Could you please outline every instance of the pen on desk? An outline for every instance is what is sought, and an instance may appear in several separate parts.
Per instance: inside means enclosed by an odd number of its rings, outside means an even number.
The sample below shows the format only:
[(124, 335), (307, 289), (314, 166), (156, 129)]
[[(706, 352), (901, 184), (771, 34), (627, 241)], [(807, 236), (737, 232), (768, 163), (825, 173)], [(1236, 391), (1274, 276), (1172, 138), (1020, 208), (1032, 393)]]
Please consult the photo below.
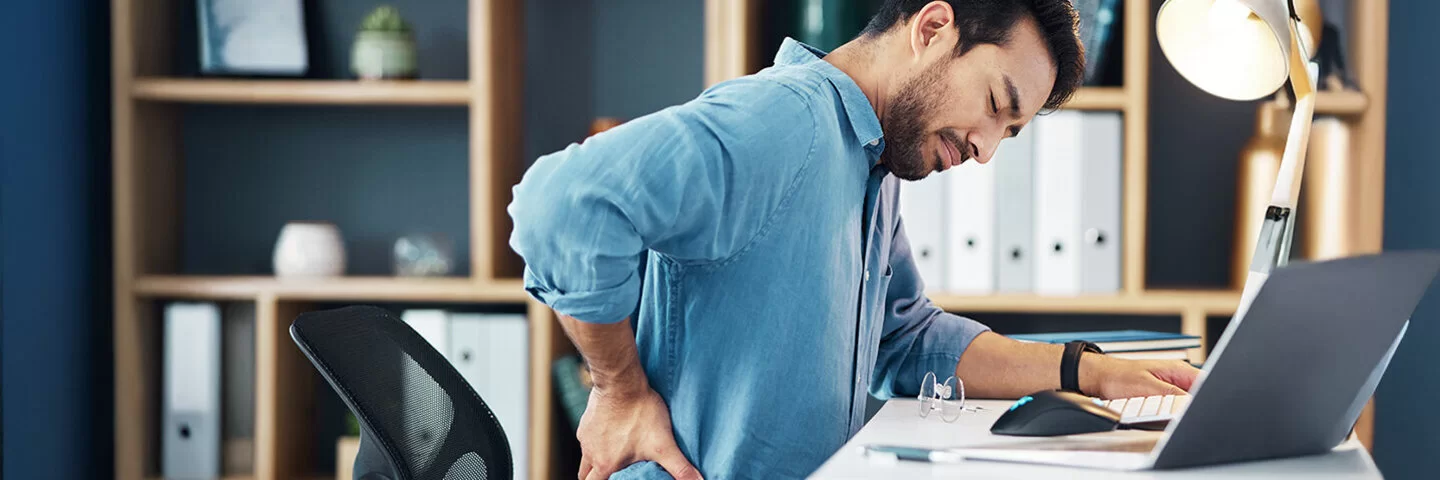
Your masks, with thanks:
[(957, 463), (963, 461), (963, 456), (953, 451), (889, 445), (868, 445), (864, 447), (867, 455), (873, 455), (891, 457), (901, 460), (925, 462), (930, 463)]

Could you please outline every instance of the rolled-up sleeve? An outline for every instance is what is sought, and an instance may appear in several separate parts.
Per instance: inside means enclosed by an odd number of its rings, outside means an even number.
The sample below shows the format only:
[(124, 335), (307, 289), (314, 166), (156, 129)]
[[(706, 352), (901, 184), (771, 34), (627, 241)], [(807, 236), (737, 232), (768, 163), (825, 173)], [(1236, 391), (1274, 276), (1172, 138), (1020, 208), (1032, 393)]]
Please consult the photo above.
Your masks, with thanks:
[(507, 210), (515, 225), (509, 244), (526, 262), (524, 281), (528, 293), (561, 313), (586, 322), (613, 323), (632, 313), (641, 291), (637, 267), (641, 254), (650, 249), (680, 262), (701, 263), (723, 260), (751, 242), (790, 191), (792, 184), (809, 160), (815, 136), (815, 118), (805, 99), (788, 86), (761, 78), (747, 77), (716, 85), (691, 102), (642, 117), (537, 160), (513, 191), (513, 200)]
[(975, 337), (990, 329), (974, 320), (945, 312), (931, 303), (924, 293), (924, 284), (914, 263), (902, 217), (894, 235), (890, 260), (892, 278), (887, 291), (884, 323), (870, 394), (882, 399), (900, 396), (918, 396), (921, 380), (927, 372), (933, 372), (942, 380), (954, 374), (961, 355)]

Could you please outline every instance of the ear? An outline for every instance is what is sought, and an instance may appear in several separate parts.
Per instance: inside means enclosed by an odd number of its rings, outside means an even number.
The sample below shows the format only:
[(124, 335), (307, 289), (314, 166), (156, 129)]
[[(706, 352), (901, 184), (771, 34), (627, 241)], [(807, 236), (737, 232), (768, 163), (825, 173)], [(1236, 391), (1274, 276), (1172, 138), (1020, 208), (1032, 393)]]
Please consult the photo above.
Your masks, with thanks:
[(958, 33), (954, 27), (955, 19), (953, 10), (947, 2), (937, 0), (929, 3), (913, 16), (910, 25), (910, 42), (913, 53), (917, 60), (940, 53), (947, 53), (953, 50), (958, 40)]

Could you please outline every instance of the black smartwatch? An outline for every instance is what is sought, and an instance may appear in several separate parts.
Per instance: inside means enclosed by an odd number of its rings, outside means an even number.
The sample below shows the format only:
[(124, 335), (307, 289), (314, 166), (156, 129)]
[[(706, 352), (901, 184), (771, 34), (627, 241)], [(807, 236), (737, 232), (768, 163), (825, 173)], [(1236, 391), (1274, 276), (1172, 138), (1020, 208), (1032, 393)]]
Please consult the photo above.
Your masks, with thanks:
[(1066, 343), (1060, 366), (1061, 390), (1084, 394), (1079, 387), (1078, 367), (1081, 355), (1087, 352), (1099, 354), (1104, 353), (1095, 343), (1079, 340)]

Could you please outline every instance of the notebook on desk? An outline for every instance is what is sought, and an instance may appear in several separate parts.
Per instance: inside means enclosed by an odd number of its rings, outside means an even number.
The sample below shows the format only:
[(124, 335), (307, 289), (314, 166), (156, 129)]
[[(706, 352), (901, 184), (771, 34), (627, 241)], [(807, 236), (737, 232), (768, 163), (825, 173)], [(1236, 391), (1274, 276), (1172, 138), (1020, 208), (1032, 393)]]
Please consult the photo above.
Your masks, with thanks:
[(1429, 252), (1400, 252), (1288, 266), (1277, 270), (1261, 289), (1247, 311), (1230, 323), (1193, 387), (1189, 405), (1179, 412), (1152, 446), (1147, 441), (1075, 443), (1076, 436), (1029, 444), (966, 448), (955, 450), (968, 459), (1060, 465), (1120, 470), (1164, 469), (1323, 453), (1336, 447), (1348, 436), (1365, 403), (1373, 393), (1407, 327), (1409, 318), (1440, 268), (1440, 254)]

